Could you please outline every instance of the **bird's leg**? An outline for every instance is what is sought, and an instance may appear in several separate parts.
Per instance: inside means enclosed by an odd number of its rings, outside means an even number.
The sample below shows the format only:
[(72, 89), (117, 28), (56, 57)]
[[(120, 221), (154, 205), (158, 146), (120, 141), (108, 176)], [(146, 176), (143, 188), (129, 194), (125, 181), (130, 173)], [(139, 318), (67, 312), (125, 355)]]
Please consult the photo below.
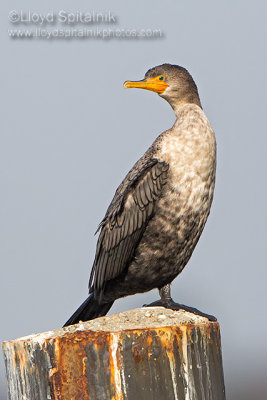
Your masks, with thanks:
[(170, 284), (168, 284), (164, 286), (159, 289), (159, 294), (162, 301), (163, 302), (167, 302), (172, 301), (171, 295)]
[(161, 300), (156, 301), (148, 305), (143, 305), (146, 307), (155, 307), (160, 306), (174, 310), (184, 310), (197, 315), (207, 318), (211, 321), (217, 321), (217, 320), (214, 316), (207, 314), (204, 313), (195, 308), (174, 302), (171, 296), (170, 288), (170, 284), (168, 284), (158, 289), (161, 299)]

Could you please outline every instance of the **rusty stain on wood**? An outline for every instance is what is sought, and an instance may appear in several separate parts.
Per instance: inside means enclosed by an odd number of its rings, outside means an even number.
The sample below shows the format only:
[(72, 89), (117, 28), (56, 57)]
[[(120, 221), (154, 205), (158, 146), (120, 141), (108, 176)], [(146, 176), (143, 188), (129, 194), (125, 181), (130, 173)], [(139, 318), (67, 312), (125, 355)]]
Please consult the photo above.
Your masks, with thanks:
[[(6, 366), (9, 396), (10, 400), (24, 399), (29, 400), (145, 400), (170, 400), (225, 400), (220, 341), (219, 323), (210, 322), (204, 318), (183, 320), (178, 318), (178, 312), (169, 311), (165, 314), (169, 317), (151, 326), (131, 325), (131, 329), (127, 329), (127, 324), (120, 330), (105, 330), (105, 323), (99, 320), (116, 317), (106, 317), (98, 319), (102, 330), (89, 323), (78, 324), (73, 327), (27, 337), (3, 343), (3, 349)], [(157, 322), (159, 315), (165, 315), (163, 308), (154, 308), (151, 312)], [(133, 311), (141, 314), (145, 312), (141, 309)], [(118, 322), (123, 319), (121, 315), (125, 313), (119, 313)], [(131, 322), (131, 311), (128, 316)]]

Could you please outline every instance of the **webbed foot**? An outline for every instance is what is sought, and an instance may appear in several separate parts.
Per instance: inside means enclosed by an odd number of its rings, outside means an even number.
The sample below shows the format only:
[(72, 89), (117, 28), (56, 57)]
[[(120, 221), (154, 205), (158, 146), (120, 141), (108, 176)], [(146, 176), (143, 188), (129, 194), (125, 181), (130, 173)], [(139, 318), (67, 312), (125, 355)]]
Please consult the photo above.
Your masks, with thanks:
[(171, 299), (163, 300), (165, 301), (159, 300), (147, 305), (142, 306), (145, 307), (163, 307), (177, 311), (180, 310), (188, 311), (189, 312), (203, 317), (208, 318), (209, 321), (215, 322), (218, 320), (214, 316), (204, 313), (199, 310), (195, 308), (191, 307), (181, 304), (175, 302), (170, 298)]

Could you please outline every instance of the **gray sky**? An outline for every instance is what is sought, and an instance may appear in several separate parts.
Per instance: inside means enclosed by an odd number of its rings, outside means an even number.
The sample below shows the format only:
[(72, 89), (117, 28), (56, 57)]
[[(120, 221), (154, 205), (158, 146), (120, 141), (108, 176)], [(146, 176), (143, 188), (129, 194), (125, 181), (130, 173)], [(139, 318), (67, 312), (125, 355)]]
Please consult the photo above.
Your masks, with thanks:
[[(206, 228), (189, 264), (173, 284), (173, 294), (176, 300), (217, 316), (221, 327), (225, 376), (228, 399), (261, 400), (266, 387), (267, 350), (265, 332), (267, 328), (266, 309), (266, 172), (267, 144), (266, 125), (267, 69), (266, 46), (266, 1), (179, 1), (167, 0), (158, 4), (153, 1), (126, 3), (121, 0), (96, 2), (48, 1), (38, 4), (31, 0), (17, 1), (1, 4), (1, 93), (2, 127), (0, 155), (1, 173), (1, 262), (2, 268), (1, 309), (1, 340), (12, 339), (28, 334), (59, 328), (86, 296), (89, 274), (94, 255), (96, 240), (94, 233), (119, 183), (134, 163), (146, 150), (159, 133), (173, 125), (174, 117), (171, 107), (154, 93), (134, 90), (123, 90), (122, 85), (126, 79), (141, 79), (148, 68), (166, 62), (182, 65), (190, 71), (198, 85), (203, 107), (216, 133), (218, 148), (218, 164), (215, 199)], [(148, 39), (10, 39), (7, 29), (36, 29), (38, 24), (15, 25), (8, 22), (8, 15), (13, 10), (43, 14), (63, 10), (67, 12), (102, 12), (110, 10), (118, 19), (114, 25), (90, 25), (89, 29), (159, 29), (164, 35), (160, 38)], [(135, 307), (156, 299), (158, 294), (154, 291), (143, 295), (137, 295), (116, 302), (111, 311), (116, 312)], [(40, 27), (48, 30), (84, 27), (55, 24)], [(4, 385), (4, 365), (0, 363), (1, 385)]]

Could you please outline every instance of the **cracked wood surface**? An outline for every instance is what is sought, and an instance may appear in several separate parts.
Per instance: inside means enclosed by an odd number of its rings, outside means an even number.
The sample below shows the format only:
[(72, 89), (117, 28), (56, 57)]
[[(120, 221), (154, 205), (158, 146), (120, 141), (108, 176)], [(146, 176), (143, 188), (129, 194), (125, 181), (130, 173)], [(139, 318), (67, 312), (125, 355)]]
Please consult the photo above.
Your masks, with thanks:
[(170, 310), (159, 307), (137, 309), (92, 320), (57, 330), (21, 338), (3, 343), (3, 348), (8, 386), (9, 400), (136, 400), (225, 400), (221, 352), (219, 324), (187, 312)]

